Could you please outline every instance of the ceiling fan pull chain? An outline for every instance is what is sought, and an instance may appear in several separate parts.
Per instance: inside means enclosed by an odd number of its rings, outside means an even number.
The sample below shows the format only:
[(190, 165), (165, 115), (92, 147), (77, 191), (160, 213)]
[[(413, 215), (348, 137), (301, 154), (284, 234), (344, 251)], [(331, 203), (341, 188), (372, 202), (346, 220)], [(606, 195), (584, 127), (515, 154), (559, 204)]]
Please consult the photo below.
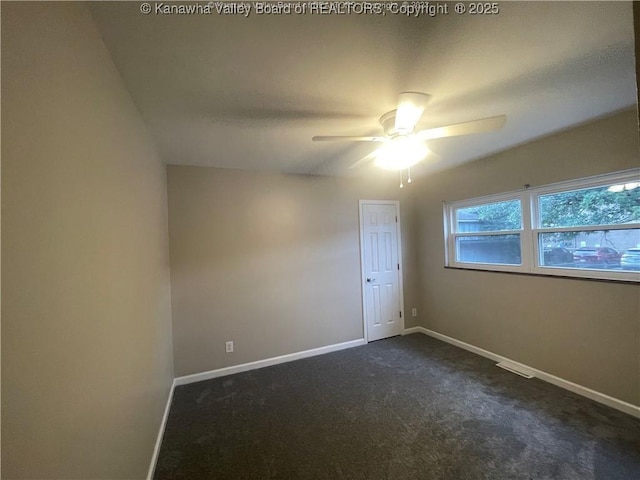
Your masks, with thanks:
[(400, 175), (400, 183), (399, 187), (402, 188), (404, 187), (403, 182), (402, 170), (399, 171)]
[(407, 170), (407, 182), (408, 184), (412, 183), (411, 175), (410, 171), (410, 167), (408, 167)]

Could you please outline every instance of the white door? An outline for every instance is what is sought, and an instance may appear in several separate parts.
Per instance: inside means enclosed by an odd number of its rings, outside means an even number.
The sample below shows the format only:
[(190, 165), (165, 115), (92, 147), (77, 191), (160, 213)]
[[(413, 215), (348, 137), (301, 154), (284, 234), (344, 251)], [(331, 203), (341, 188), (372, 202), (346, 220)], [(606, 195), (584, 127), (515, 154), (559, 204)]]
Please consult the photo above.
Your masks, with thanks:
[(361, 242), (363, 285), (363, 303), (367, 342), (398, 335), (402, 332), (400, 281), (398, 211), (398, 202), (375, 203), (362, 201), (361, 206)]

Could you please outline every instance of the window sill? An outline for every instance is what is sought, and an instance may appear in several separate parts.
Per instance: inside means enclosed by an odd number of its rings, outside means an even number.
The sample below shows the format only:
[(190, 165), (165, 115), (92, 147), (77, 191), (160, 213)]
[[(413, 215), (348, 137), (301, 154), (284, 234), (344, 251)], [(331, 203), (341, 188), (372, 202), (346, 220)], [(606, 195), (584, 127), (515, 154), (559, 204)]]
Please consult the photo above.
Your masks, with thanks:
[(583, 276), (575, 276), (560, 274), (547, 274), (535, 272), (510, 271), (504, 270), (498, 270), (483, 268), (477, 268), (453, 266), (444, 266), (445, 269), (455, 270), (487, 272), (501, 274), (542, 277), (560, 279), (566, 279), (584, 281), (624, 284), (635, 285), (639, 285), (640, 280), (618, 279), (589, 277)]

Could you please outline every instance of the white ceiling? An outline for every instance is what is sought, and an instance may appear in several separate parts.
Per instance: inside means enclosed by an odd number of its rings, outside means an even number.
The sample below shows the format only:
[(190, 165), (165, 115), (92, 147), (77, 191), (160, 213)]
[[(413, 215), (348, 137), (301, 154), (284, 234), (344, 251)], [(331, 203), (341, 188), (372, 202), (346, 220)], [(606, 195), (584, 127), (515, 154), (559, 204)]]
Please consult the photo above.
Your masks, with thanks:
[(498, 16), (445, 15), (410, 18), (398, 15), (312, 15), (248, 16), (140, 14), (138, 2), (92, 2), (91, 11), (116, 64), (158, 143), (159, 152), (166, 163), (297, 173), (352, 174), (346, 167), (376, 148), (376, 143), (312, 143), (312, 135), (382, 134), (378, 116), (395, 107), (398, 92), (409, 90), (426, 92), (433, 96), (423, 117), (424, 126), (432, 127), (506, 113), (507, 125), (499, 132), (434, 140), (428, 146), (440, 156), (424, 163), (419, 174), (451, 167), (630, 106), (636, 103), (632, 2), (501, 2)]

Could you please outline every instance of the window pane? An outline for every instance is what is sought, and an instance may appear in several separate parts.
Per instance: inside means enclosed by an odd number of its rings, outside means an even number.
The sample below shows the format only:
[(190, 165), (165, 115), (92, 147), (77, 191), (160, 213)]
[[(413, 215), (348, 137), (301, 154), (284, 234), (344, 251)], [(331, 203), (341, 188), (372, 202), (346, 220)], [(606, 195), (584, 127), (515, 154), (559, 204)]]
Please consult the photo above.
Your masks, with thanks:
[(456, 209), (456, 232), (478, 232), (491, 231), (518, 230), (522, 228), (522, 218), (521, 205), (519, 200), (506, 201), (463, 208)]
[(508, 235), (492, 235), (472, 237), (460, 237), (456, 238), (456, 258), (458, 262), (475, 263), (503, 264), (508, 265), (521, 265), (520, 235), (516, 234)]
[(597, 269), (628, 270), (640, 270), (640, 229), (621, 230), (543, 233), (539, 234), (539, 257), (541, 266), (564, 268)]
[(616, 184), (605, 186), (539, 196), (540, 224), (541, 228), (548, 227), (588, 226), (620, 224), (635, 222), (640, 222), (640, 182), (632, 182), (624, 184)]

